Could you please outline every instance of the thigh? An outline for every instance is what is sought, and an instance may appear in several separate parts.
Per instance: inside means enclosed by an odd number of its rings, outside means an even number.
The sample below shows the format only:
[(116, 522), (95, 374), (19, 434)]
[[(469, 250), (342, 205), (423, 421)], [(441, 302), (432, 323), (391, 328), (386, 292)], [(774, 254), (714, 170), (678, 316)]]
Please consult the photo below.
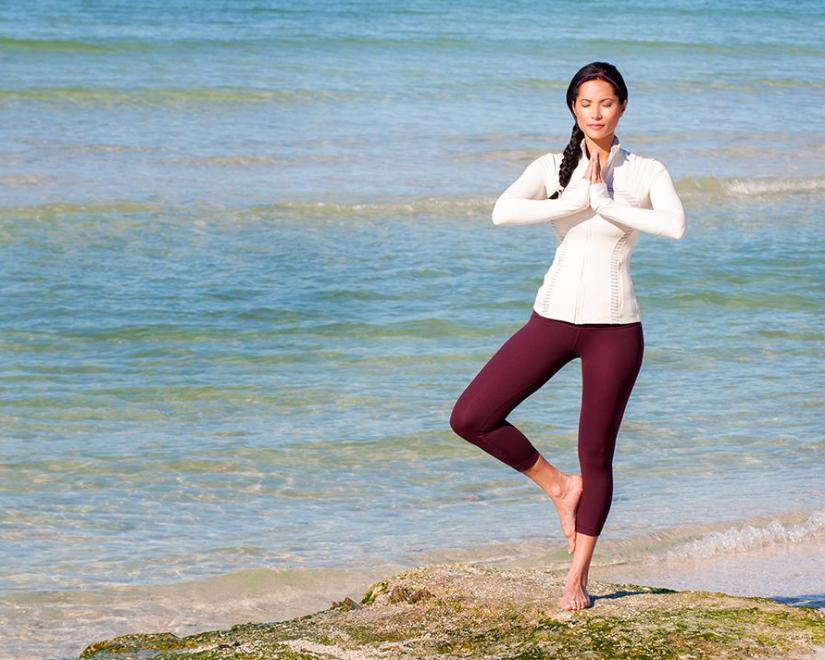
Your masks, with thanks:
[(576, 334), (575, 328), (540, 316), (533, 311), (529, 320), (502, 344), (476, 375), (461, 395), (458, 402), (470, 416), (477, 420), (484, 426), (506, 417), (512, 409), (538, 389), (565, 364), (576, 357), (574, 349)]
[(580, 426), (590, 432), (596, 432), (608, 440), (617, 432), (624, 411), (642, 364), (644, 349), (642, 324), (626, 324), (621, 326), (592, 328), (583, 328), (578, 347), (582, 362), (582, 405)]

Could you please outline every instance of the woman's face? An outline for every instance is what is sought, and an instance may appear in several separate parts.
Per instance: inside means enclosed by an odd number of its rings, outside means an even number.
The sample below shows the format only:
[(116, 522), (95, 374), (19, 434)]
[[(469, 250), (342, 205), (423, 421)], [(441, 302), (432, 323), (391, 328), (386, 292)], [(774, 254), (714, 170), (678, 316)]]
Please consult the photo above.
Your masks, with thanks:
[(573, 105), (573, 111), (578, 125), (588, 138), (597, 141), (613, 135), (619, 120), (625, 109), (627, 103), (621, 104), (612, 85), (602, 79), (593, 79), (585, 82), (579, 87), (578, 95)]

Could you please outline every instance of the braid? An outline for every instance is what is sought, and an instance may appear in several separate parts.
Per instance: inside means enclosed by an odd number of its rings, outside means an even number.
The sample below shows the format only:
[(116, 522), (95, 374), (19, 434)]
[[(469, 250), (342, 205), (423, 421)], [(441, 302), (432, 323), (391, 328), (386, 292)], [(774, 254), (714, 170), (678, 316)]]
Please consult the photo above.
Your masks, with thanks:
[(559, 170), (559, 188), (548, 198), (552, 199), (557, 198), (560, 194), (562, 189), (568, 184), (573, 172), (576, 168), (580, 159), (581, 151), (580, 147), (581, 141), (584, 137), (584, 133), (578, 125), (574, 124), (570, 140), (563, 153), (563, 158)]

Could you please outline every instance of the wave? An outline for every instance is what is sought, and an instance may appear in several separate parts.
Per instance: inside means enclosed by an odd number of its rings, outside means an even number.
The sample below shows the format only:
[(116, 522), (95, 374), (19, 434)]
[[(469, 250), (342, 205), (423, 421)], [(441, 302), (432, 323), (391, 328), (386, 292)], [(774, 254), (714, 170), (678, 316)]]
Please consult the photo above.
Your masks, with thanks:
[[(790, 546), (796, 544), (825, 541), (825, 508), (808, 511), (757, 517), (735, 523), (704, 523), (653, 531), (618, 539), (608, 539), (600, 545), (598, 565), (611, 566), (626, 564), (649, 565), (654, 562), (661, 563), (708, 559), (715, 557), (726, 557), (734, 553), (748, 553), (772, 547)], [(561, 550), (550, 556), (554, 559), (565, 560), (566, 550)], [(535, 550), (525, 547), (524, 554), (532, 554)]]
[(115, 51), (112, 47), (82, 41), (63, 39), (26, 39), (3, 37), (0, 41), (0, 51), (27, 51), (73, 53), (104, 53)]
[[(746, 553), (772, 546), (790, 545), (825, 540), (825, 508), (811, 511), (759, 517), (734, 524), (708, 523), (650, 533), (617, 540), (608, 538), (600, 543), (597, 565), (605, 566), (637, 562), (655, 562), (728, 556), (732, 553)], [(521, 540), (510, 542), (491, 543), (483, 546), (435, 548), (404, 552), (401, 557), (364, 564), (344, 561), (318, 566), (264, 566), (240, 569), (209, 577), (193, 578), (191, 582), (174, 583), (174, 588), (183, 590), (187, 585), (226, 589), (229, 593), (244, 587), (257, 586), (279, 600), (290, 600), (282, 595), (278, 596), (278, 587), (289, 586), (294, 595), (299, 591), (361, 574), (382, 573), (391, 568), (445, 562), (490, 563), (517, 563), (520, 559), (539, 566), (535, 559), (540, 556), (550, 560), (540, 562), (546, 569), (567, 566), (570, 559), (565, 546), (548, 551), (546, 541)], [(267, 554), (255, 547), (227, 546), (210, 550), (217, 555), (259, 557)], [(154, 590), (167, 591), (173, 584), (132, 585), (113, 583), (99, 586), (141, 590), (144, 594)], [(45, 591), (28, 591), (24, 585), (11, 590), (22, 598)]]
[[(808, 511), (757, 517), (734, 523), (704, 523), (634, 534), (623, 538), (607, 538), (600, 543), (594, 566), (613, 567), (624, 565), (647, 566), (684, 562), (689, 559), (703, 559), (727, 557), (733, 553), (748, 553), (772, 547), (780, 548), (811, 542), (815, 544), (825, 542), (825, 508)], [(548, 549), (546, 541), (525, 540), (491, 543), (483, 546), (460, 548), (428, 549), (407, 553), (403, 558), (417, 565), (444, 562), (538, 566), (555, 570), (567, 569), (570, 559), (564, 543), (554, 543), (552, 549)]]
[(0, 186), (11, 188), (23, 188), (36, 186), (40, 185), (46, 181), (46, 177), (28, 174), (20, 174), (18, 175), (12, 175), (0, 176)]
[[(142, 87), (136, 89), (94, 86), (43, 86), (0, 90), (0, 105), (28, 103), (41, 103), (69, 105), (104, 109), (117, 106), (181, 107), (209, 104), (275, 104), (283, 106), (321, 103), (376, 102), (376, 91), (365, 89), (336, 90), (315, 88), (275, 89), (255, 87)], [(566, 88), (568, 82), (554, 79), (528, 78), (497, 81), (435, 84), (423, 89), (412, 90), (407, 87), (399, 89), (383, 88), (380, 93), (380, 101), (408, 102), (412, 99), (422, 101), (445, 101), (453, 98), (457, 92), (500, 94), (534, 89), (545, 90)], [(668, 82), (669, 88), (689, 94), (720, 89), (741, 93), (762, 93), (766, 87), (788, 90), (808, 88), (825, 89), (825, 81), (755, 79), (726, 82), (698, 80)], [(649, 90), (656, 91), (662, 84), (658, 83)], [(640, 82), (639, 91), (644, 91), (645, 84)]]
[(71, 202), (56, 202), (29, 206), (0, 208), (0, 223), (18, 220), (33, 220), (52, 221), (80, 216), (97, 215), (115, 215), (126, 216), (136, 214), (159, 214), (169, 210), (165, 205), (124, 200), (83, 203)]
[[(329, 217), (365, 217), (406, 215), (413, 216), (435, 216), (439, 217), (489, 215), (496, 197), (446, 197), (431, 197), (383, 202), (352, 203), (317, 201), (288, 201), (249, 208), (247, 212), (278, 216), (288, 216), (296, 218)], [(728, 202), (761, 204), (767, 201), (788, 198), (796, 195), (819, 194), (825, 191), (825, 176), (782, 178), (718, 178), (702, 176), (698, 177), (683, 177), (674, 182), (685, 205), (696, 208)]]
[[(0, 50), (103, 54), (127, 51), (159, 51), (195, 49), (257, 50), (262, 49), (283, 50), (291, 47), (337, 49), (355, 48), (408, 49), (412, 47), (438, 49), (459, 49), (472, 52), (496, 51), (503, 47), (531, 52), (546, 45), (544, 40), (522, 37), (515, 41), (509, 37), (478, 39), (460, 35), (425, 35), (412, 34), (395, 37), (343, 34), (282, 34), (275, 40), (269, 37), (254, 37), (240, 34), (228, 37), (199, 37), (178, 36), (167, 38), (141, 38), (44, 39), (0, 37)], [(783, 55), (823, 55), (825, 51), (820, 47), (784, 41), (768, 42), (761, 40), (734, 44), (675, 40), (589, 37), (574, 39), (570, 47), (617, 51), (629, 50), (635, 53), (642, 51), (700, 53), (714, 55), (763, 55), (773, 52)]]
[(183, 106), (195, 104), (250, 104), (254, 103), (303, 104), (310, 102), (337, 102), (372, 99), (375, 95), (366, 90), (358, 91), (335, 91), (319, 89), (269, 89), (253, 87), (147, 87), (135, 89), (108, 87), (87, 87), (81, 86), (47, 87), (0, 90), (0, 105), (5, 105), (26, 102), (38, 102), (98, 107), (104, 108), (118, 105), (147, 106)]
[(486, 40), (482, 42), (463, 37), (444, 36), (391, 38), (385, 37), (357, 36), (344, 34), (317, 36), (311, 35), (291, 36), (280, 36), (276, 39), (265, 37), (260, 38), (240, 36), (232, 38), (183, 37), (160, 39), (133, 39), (107, 38), (88, 40), (66, 39), (39, 39), (6, 37), (0, 38), (0, 51), (25, 51), (92, 54), (115, 54), (120, 52), (145, 51), (152, 52), (198, 50), (216, 50), (251, 51), (266, 50), (275, 52), (293, 48), (360, 48), (405, 49), (412, 46), (436, 48), (493, 48), (500, 43), (513, 44), (512, 40)]
[(814, 177), (810, 178), (788, 179), (748, 179), (742, 180), (734, 179), (729, 183), (728, 192), (733, 195), (750, 197), (756, 195), (774, 195), (782, 193), (794, 193), (817, 192), (825, 189), (825, 177)]
[[(116, 106), (181, 107), (210, 104), (271, 104), (283, 106), (317, 104), (373, 103), (377, 101), (407, 104), (413, 102), (450, 102), (457, 94), (486, 95), (492, 100), (515, 93), (541, 92), (566, 89), (568, 80), (533, 76), (465, 81), (433, 81), (425, 86), (403, 85), (395, 86), (385, 85), (378, 91), (369, 88), (329, 89), (318, 87), (278, 88), (225, 85), (221, 86), (161, 87), (157, 86), (125, 87), (94, 85), (38, 86), (0, 89), (0, 105), (42, 103), (105, 109)], [(722, 92), (760, 94), (767, 90), (789, 91), (809, 89), (825, 90), (825, 81), (812, 81), (803, 79), (747, 78), (743, 77), (735, 80), (699, 79), (677, 79), (651, 82), (639, 81), (635, 91), (642, 93), (656, 93), (665, 84), (672, 91), (687, 95)], [(109, 49), (89, 46), (92, 52)]]
[(612, 38), (596, 38), (587, 40), (588, 45), (598, 50), (614, 51), (630, 51), (636, 54), (645, 50), (660, 52), (683, 52), (694, 56), (698, 53), (714, 55), (728, 55), (738, 57), (753, 55), (764, 56), (769, 53), (786, 56), (791, 55), (809, 55), (820, 56), (825, 54), (825, 50), (812, 46), (807, 46), (786, 42), (780, 42), (770, 43), (763, 40), (755, 40), (750, 43), (739, 43), (731, 44), (690, 41), (676, 41)]
[(813, 511), (806, 520), (797, 523), (785, 522), (775, 519), (762, 526), (750, 523), (736, 525), (720, 531), (713, 531), (680, 543), (676, 547), (652, 554), (649, 559), (660, 560), (667, 560), (689, 558), (704, 558), (736, 552), (747, 552), (775, 544), (798, 543), (820, 537), (825, 537), (825, 509)]
[[(284, 201), (243, 207), (228, 207), (223, 204), (202, 200), (181, 204), (119, 200), (83, 203), (75, 202), (56, 202), (30, 206), (0, 207), (0, 223), (22, 219), (47, 220), (93, 215), (173, 214), (184, 217), (219, 218), (226, 220), (352, 220), (401, 216), (446, 218), (453, 217), (488, 217), (495, 202), (495, 197), (446, 197), (403, 198), (385, 202)], [(825, 190), (825, 177), (806, 177), (777, 179), (685, 177), (674, 182), (688, 210), (726, 203), (760, 204), (799, 195), (822, 194)], [(270, 164), (266, 158), (239, 155), (198, 160), (201, 166), (232, 167)], [(38, 178), (11, 175), (0, 179), (0, 185), (21, 186), (39, 184)]]

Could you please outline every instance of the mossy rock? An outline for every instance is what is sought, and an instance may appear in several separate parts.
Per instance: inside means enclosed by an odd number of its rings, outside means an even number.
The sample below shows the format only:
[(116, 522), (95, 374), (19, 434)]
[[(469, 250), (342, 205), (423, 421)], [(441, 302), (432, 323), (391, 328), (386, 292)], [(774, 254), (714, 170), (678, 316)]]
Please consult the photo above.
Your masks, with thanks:
[(635, 660), (675, 658), (792, 658), (825, 657), (825, 614), (813, 608), (787, 606), (766, 598), (731, 596), (720, 592), (680, 591), (633, 584), (599, 583), (591, 579), (587, 587), (595, 606), (577, 611), (565, 611), (558, 606), (566, 572), (484, 567), (454, 563), (413, 569), (373, 584), (358, 603), (347, 597), (323, 611), (276, 623), (246, 623), (221, 631), (208, 631), (180, 638), (171, 633), (133, 634), (91, 644), (80, 654), (81, 659), (240, 658), (330, 659), (411, 658), (593, 658), (631, 658)]

